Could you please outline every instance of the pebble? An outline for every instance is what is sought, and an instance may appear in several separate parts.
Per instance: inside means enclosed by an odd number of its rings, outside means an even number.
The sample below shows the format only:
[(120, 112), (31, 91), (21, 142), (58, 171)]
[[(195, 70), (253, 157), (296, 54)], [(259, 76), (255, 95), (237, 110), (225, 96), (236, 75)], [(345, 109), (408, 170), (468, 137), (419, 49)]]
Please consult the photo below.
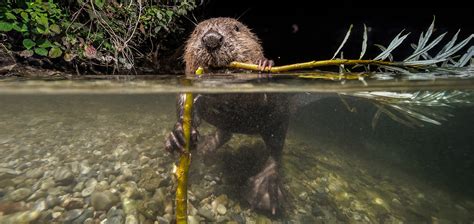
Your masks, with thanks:
[(125, 220), (125, 224), (138, 224), (139, 222), (136, 216), (132, 215), (127, 215)]
[(72, 224), (83, 224), (85, 221), (86, 220), (92, 217), (93, 217), (94, 213), (93, 209), (91, 208), (87, 208), (89, 209), (84, 210), (80, 216), (73, 220)]
[(38, 199), (46, 197), (47, 193), (40, 189), (41, 190), (38, 190), (32, 194), (28, 197), (27, 201), (34, 201)]
[(14, 224), (19, 223), (30, 223), (34, 221), (40, 217), (40, 212), (34, 211), (27, 211), (23, 212), (20, 212), (9, 215), (4, 216), (0, 216), (0, 223), (4, 223), (8, 224), (10, 223)]
[(157, 224), (168, 224), (170, 223), (169, 220), (163, 217), (158, 216), (156, 219)]
[(68, 198), (62, 203), (62, 207), (63, 207), (67, 210), (77, 209), (85, 207), (84, 206), (84, 202), (82, 198)]
[(60, 199), (57, 196), (53, 195), (48, 195), (45, 200), (46, 204), (48, 208), (52, 208), (60, 203)]
[(28, 188), (19, 188), (19, 189), (12, 191), (8, 196), (9, 199), (13, 201), (19, 201), (23, 200), (27, 198), (32, 194), (32, 190)]
[(215, 219), (214, 215), (211, 210), (210, 210), (206, 208), (202, 207), (198, 209), (198, 215), (199, 215), (209, 221), (215, 221)]
[(69, 168), (65, 167), (61, 167), (57, 169), (56, 169), (53, 175), (54, 179), (58, 184), (59, 185), (68, 185), (74, 182), (74, 176), (72, 172)]
[(49, 207), (48, 206), (45, 200), (40, 200), (36, 202), (35, 201), (33, 208), (33, 210), (40, 212), (45, 210)]
[(45, 171), (40, 168), (35, 168), (37, 169), (32, 169), (28, 171), (25, 173), (26, 177), (34, 179), (37, 179), (43, 176), (44, 172)]
[(200, 222), (198, 218), (198, 217), (192, 215), (188, 215), (188, 223), (191, 224), (200, 224)]
[(81, 196), (86, 197), (90, 196), (94, 191), (95, 189), (95, 187), (88, 187), (84, 188), (81, 192)]
[(60, 219), (64, 222), (69, 222), (79, 217), (83, 212), (83, 210), (81, 209), (72, 209), (74, 210), (67, 211), (62, 215), (62, 219)]
[(124, 213), (122, 209), (117, 209), (114, 205), (107, 213), (107, 221), (104, 223), (109, 224), (122, 224), (124, 220)]
[(220, 203), (217, 207), (217, 209), (216, 209), (219, 214), (221, 215), (225, 215), (227, 211), (226, 207), (221, 204)]
[(95, 210), (101, 210), (106, 211), (112, 207), (113, 205), (119, 201), (119, 198), (111, 192), (108, 190), (104, 190), (106, 191), (96, 191), (91, 194), (91, 203)]
[(90, 173), (89, 172), (93, 169), (88, 165), (87, 161), (84, 161), (80, 163), (80, 172), (82, 175), (86, 175)]
[(62, 215), (62, 212), (53, 212), (52, 214), (52, 218), (55, 219), (56, 219)]
[(48, 178), (43, 181), (42, 182), (40, 186), (40, 189), (45, 190), (45, 191), (50, 189), (54, 187), (56, 183), (55, 182), (52, 178)]

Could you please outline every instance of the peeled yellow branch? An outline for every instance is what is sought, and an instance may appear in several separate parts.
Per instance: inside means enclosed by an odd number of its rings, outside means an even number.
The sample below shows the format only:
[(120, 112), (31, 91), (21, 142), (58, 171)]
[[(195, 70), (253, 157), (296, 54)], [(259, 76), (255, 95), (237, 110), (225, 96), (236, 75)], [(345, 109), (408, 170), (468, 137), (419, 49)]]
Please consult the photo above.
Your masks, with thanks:
[[(401, 64), (395, 62), (374, 60), (361, 60), (339, 59), (334, 59), (332, 60), (313, 61), (280, 66), (273, 67), (269, 69), (267, 67), (264, 71), (275, 73), (284, 72), (293, 70), (306, 69), (317, 67), (327, 66), (350, 65), (362, 64), (371, 65), (371, 64), (375, 65), (379, 65), (396, 66)], [(236, 62), (231, 62), (228, 67), (232, 68), (252, 70), (256, 71), (260, 71), (259, 66), (255, 64), (251, 64)]]
[(191, 129), (192, 115), (193, 97), (193, 93), (185, 93), (185, 99), (183, 119), (183, 129), (185, 140), (185, 152), (180, 155), (179, 165), (176, 172), (177, 179), (176, 202), (176, 219), (178, 224), (187, 223), (187, 185), (188, 173), (191, 160), (190, 149)]
[[(183, 130), (185, 141), (185, 152), (180, 155), (179, 164), (176, 171), (177, 182), (176, 197), (176, 220), (178, 224), (187, 224), (187, 184), (189, 167), (191, 162), (190, 145), (191, 137), (192, 117), (193, 95), (192, 93), (185, 93), (185, 99), (183, 117)], [(203, 74), (203, 68), (199, 67), (196, 71), (197, 76)], [(184, 81), (184, 85), (190, 85), (190, 80), (186, 79)]]

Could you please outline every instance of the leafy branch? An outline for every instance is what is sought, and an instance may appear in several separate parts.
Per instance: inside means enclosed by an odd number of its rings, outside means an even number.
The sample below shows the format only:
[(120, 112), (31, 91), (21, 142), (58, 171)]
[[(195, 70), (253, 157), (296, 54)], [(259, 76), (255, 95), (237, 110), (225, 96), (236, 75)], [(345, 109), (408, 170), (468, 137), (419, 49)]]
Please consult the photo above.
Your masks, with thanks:
[[(472, 65), (472, 59), (474, 52), (474, 46), (470, 46), (463, 55), (455, 55), (470, 43), (474, 35), (473, 33), (463, 40), (457, 42), (460, 29), (452, 37), (436, 54), (430, 54), (441, 42), (447, 33), (441, 34), (432, 39), (435, 19), (426, 31), (426, 33), (422, 32), (416, 44), (410, 44), (414, 51), (402, 61), (394, 61), (392, 52), (403, 43), (410, 33), (404, 34), (403, 30), (395, 36), (388, 46), (374, 45), (382, 51), (372, 59), (363, 59), (367, 48), (367, 28), (364, 24), (363, 40), (359, 59), (344, 59), (341, 51), (351, 34), (352, 24), (349, 28), (342, 42), (330, 60), (315, 61), (265, 68), (264, 72), (276, 73), (287, 72), (297, 70), (331, 66), (339, 66), (340, 72), (338, 76), (330, 75), (293, 73), (293, 77), (334, 80), (350, 80), (357, 79), (367, 84), (364, 80), (365, 78), (386, 79), (386, 71), (393, 75), (401, 75), (409, 79), (434, 79), (442, 74), (450, 74), (459, 77), (472, 76), (473, 72)], [(422, 127), (424, 122), (439, 125), (451, 115), (448, 111), (456, 105), (473, 105), (472, 92), (458, 91), (427, 91), (405, 92), (401, 93), (384, 91), (368, 91), (364, 92), (346, 93), (341, 94), (369, 99), (378, 108), (371, 123), (374, 129), (382, 113), (387, 115), (394, 120), (410, 127)], [(232, 62), (227, 67), (257, 71), (261, 70), (258, 65)], [(344, 66), (353, 65), (352, 70), (363, 66), (365, 73), (354, 76), (353, 72)], [(288, 76), (288, 74), (272, 74), (271, 77)], [(335, 57), (340, 54), (340, 58)]]
[[(401, 45), (410, 33), (403, 34), (404, 30), (397, 34), (387, 47), (380, 45), (375, 45), (383, 51), (372, 59), (362, 60), (367, 48), (367, 27), (364, 25), (362, 48), (359, 59), (343, 59), (340, 52), (341, 58), (335, 58), (343, 48), (351, 33), (352, 24), (347, 32), (344, 39), (335, 53), (332, 59), (328, 60), (306, 62), (269, 68), (265, 68), (263, 72), (278, 73), (311, 68), (332, 66), (355, 65), (353, 68), (363, 66), (367, 72), (375, 72), (383, 70), (402, 74), (408, 76), (417, 72), (426, 71), (446, 70), (446, 68), (457, 68), (467, 66), (474, 53), (474, 47), (472, 46), (461, 56), (455, 54), (468, 45), (474, 36), (474, 33), (458, 43), (456, 43), (459, 31), (455, 34), (449, 42), (441, 48), (435, 56), (431, 56), (427, 53), (438, 45), (447, 33), (443, 33), (434, 39), (430, 41), (434, 28), (434, 20), (426, 32), (426, 34), (422, 33), (419, 38), (418, 44), (410, 44), (414, 49), (413, 53), (402, 61), (393, 61), (393, 57), (391, 53)], [(238, 62), (231, 62), (228, 67), (233, 68), (257, 71), (261, 71), (258, 65)], [(371, 69), (371, 65), (376, 66), (379, 70)], [(351, 72), (345, 69), (342, 71)]]

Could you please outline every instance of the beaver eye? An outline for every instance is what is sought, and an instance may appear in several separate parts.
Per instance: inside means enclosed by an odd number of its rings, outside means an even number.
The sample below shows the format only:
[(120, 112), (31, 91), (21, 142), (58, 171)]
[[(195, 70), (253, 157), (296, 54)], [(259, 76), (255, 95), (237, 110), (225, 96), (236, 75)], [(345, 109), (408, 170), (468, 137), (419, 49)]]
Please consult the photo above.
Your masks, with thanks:
[(234, 27), (234, 30), (237, 32), (239, 32), (239, 28), (236, 24)]

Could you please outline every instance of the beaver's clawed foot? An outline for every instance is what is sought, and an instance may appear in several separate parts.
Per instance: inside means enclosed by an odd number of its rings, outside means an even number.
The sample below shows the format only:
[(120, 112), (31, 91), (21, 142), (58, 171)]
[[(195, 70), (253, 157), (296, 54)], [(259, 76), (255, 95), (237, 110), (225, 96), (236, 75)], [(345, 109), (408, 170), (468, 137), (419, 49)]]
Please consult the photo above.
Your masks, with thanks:
[(269, 60), (269, 59), (264, 58), (262, 59), (261, 59), (257, 61), (258, 67), (258, 68), (260, 71), (264, 71), (268, 69), (269, 70), (274, 66), (274, 62), (273, 60)]
[[(176, 152), (183, 153), (185, 150), (185, 140), (182, 123), (178, 121), (175, 125), (175, 126), (171, 132), (168, 135), (165, 140), (165, 148), (168, 152), (172, 153)], [(190, 150), (196, 149), (197, 144), (199, 136), (199, 134), (197, 130), (193, 127), (191, 127), (191, 135)]]
[(277, 162), (271, 156), (267, 161), (264, 167), (261, 172), (254, 176), (249, 179), (249, 191), (247, 195), (247, 200), (253, 208), (257, 208), (263, 210), (270, 211), (274, 216), (284, 203), (284, 198), (282, 190), (277, 166)]

